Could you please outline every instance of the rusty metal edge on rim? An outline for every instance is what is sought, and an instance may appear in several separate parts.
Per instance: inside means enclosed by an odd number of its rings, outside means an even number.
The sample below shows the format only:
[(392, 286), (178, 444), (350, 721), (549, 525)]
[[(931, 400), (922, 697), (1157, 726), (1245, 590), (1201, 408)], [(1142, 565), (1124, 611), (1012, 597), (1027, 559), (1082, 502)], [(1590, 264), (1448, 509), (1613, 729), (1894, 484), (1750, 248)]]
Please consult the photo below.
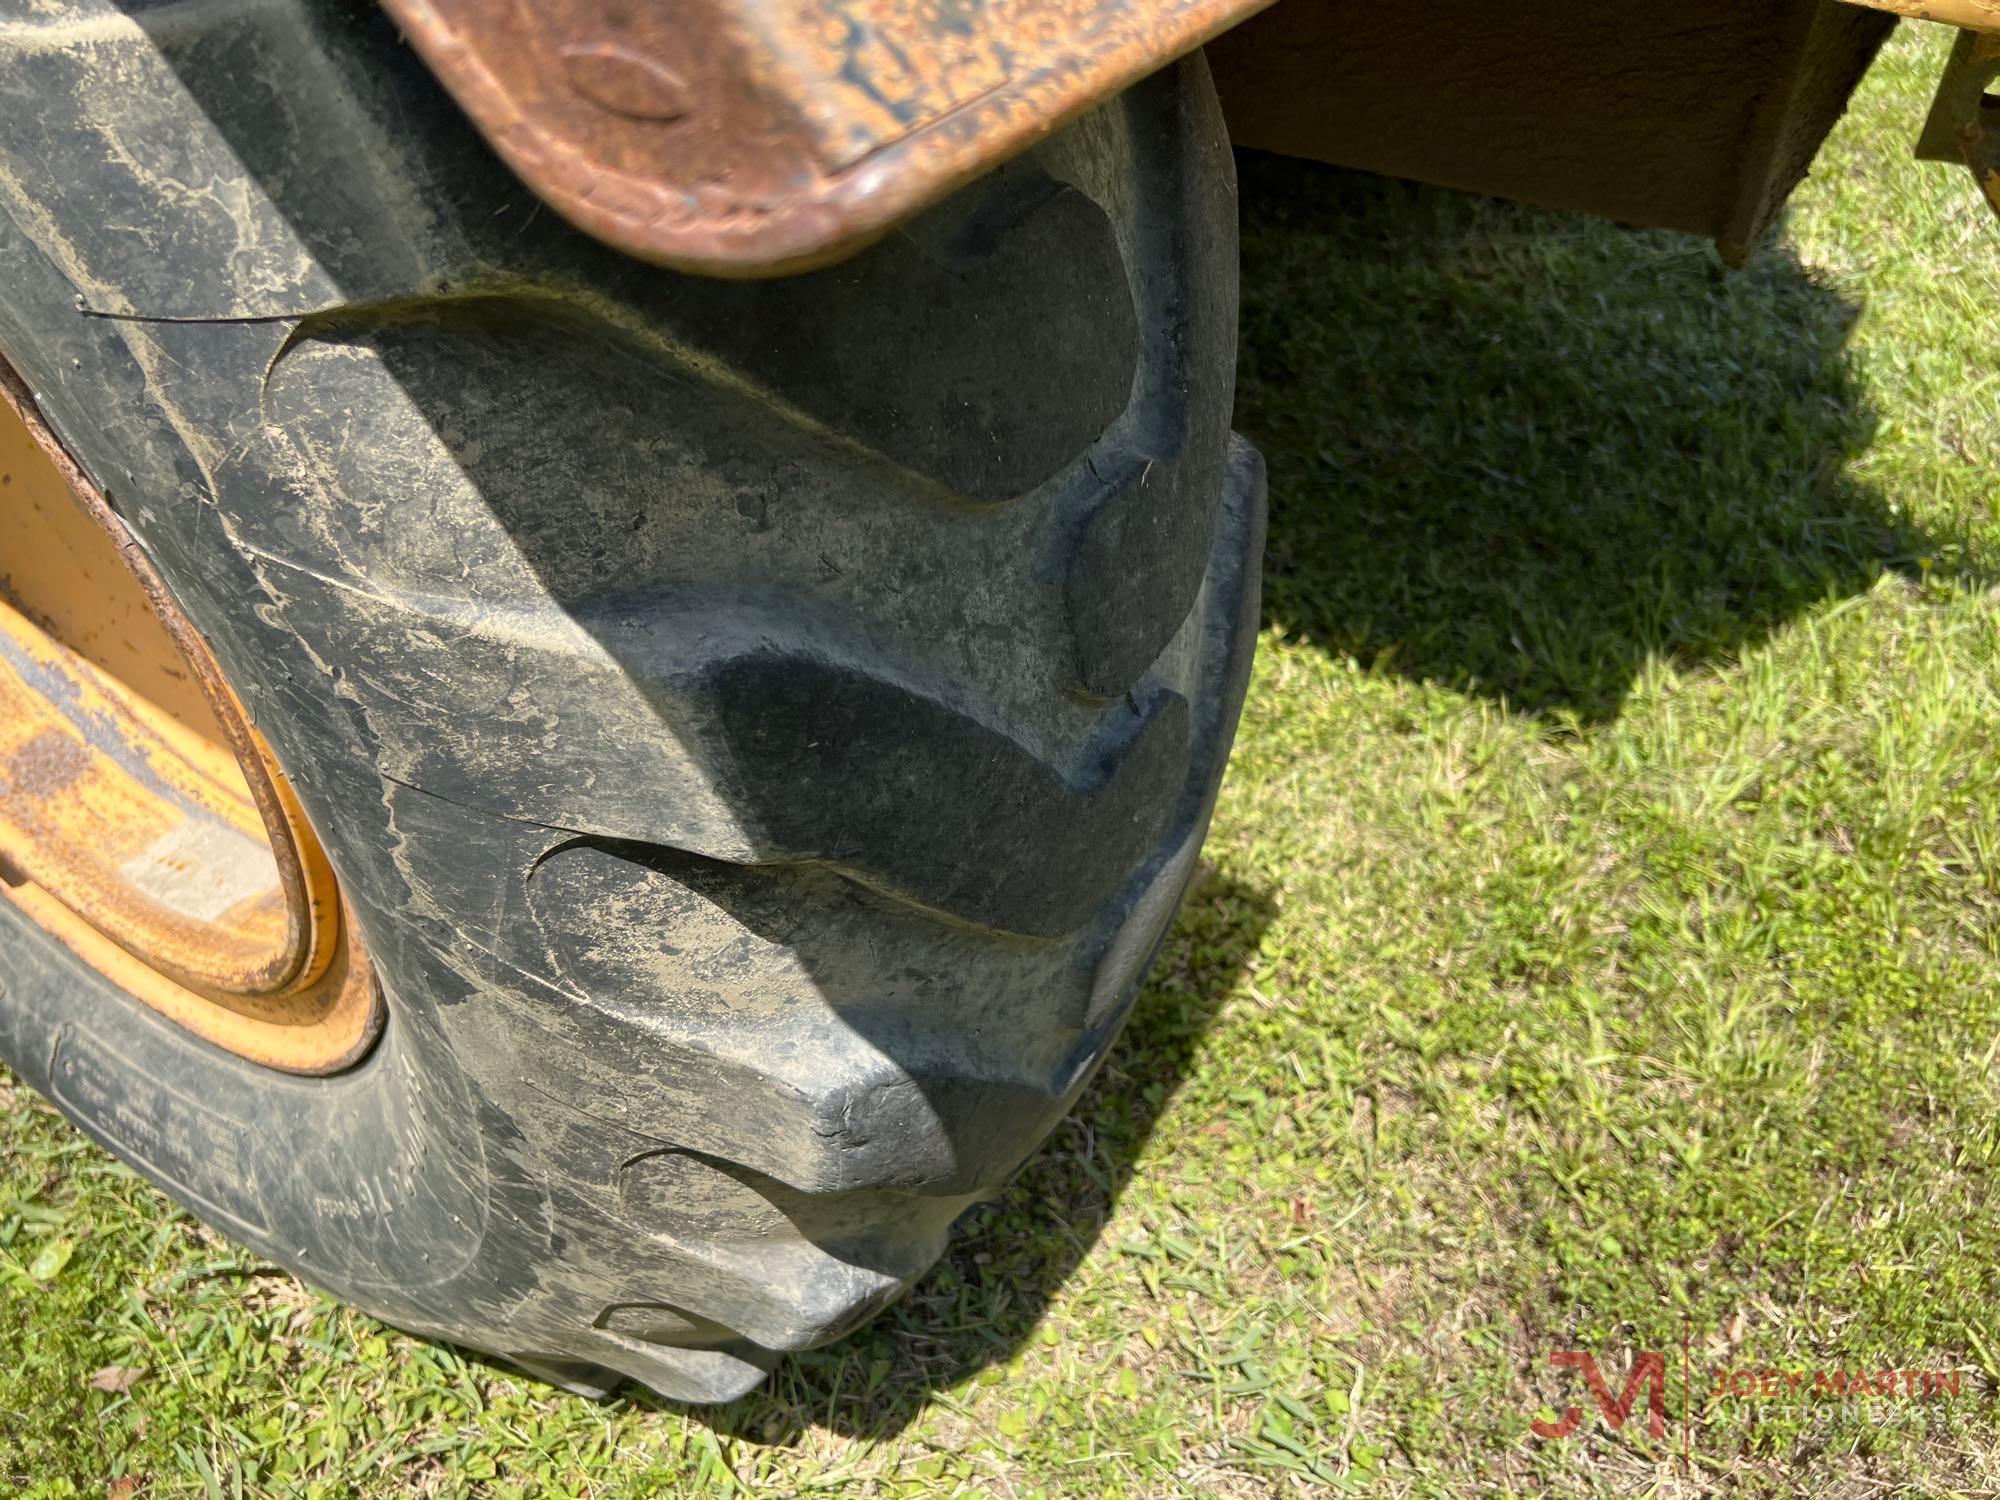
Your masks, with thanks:
[(501, 155), (537, 193), (579, 228), (632, 254), (677, 269), (734, 277), (810, 270), (863, 247), (902, 219), (1266, 5), (1270, 0), (684, 0), (546, 0), (533, 6), (478, 0), (382, 0), (408, 38)]

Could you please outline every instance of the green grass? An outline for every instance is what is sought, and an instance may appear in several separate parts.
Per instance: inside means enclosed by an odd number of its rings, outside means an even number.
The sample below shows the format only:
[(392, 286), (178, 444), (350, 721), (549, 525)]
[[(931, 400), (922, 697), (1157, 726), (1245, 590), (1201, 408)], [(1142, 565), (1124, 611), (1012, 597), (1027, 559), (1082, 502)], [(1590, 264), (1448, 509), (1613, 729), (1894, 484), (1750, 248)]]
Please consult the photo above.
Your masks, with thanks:
[[(1271, 457), (1274, 507), (1263, 652), (1200, 885), (1110, 1066), (1071, 1124), (907, 1302), (849, 1341), (786, 1363), (763, 1392), (716, 1413), (578, 1401), (334, 1307), (195, 1224), (18, 1089), (0, 1096), (0, 1466), (30, 1494), (99, 1493), (125, 1475), (145, 1494), (645, 1494), (677, 1484), (776, 1491), (1258, 1495), (1342, 1484), (1370, 1492), (1991, 1492), (2000, 1482), (2000, 925), (2000, 380), (2000, 237), (1965, 177), (1905, 159), (1947, 38), (1905, 31), (1800, 195), (1783, 239), (1733, 276), (1700, 244), (1327, 171), (1253, 161), (1245, 171), (1246, 340), (1239, 421)], [(1910, 1405), (1705, 1398), (1714, 1368), (1957, 1369), (1958, 1398)], [(1553, 1348), (1594, 1349), (1618, 1386), (1630, 1348), (1671, 1350), (1669, 1439), (1610, 1433), (1546, 1361)], [(1579, 1401), (1591, 1420), (1559, 1443), (1528, 1436), (1530, 1419)], [(1696, 1383), (1691, 1468), (1678, 1468), (1684, 1328)], [(144, 1372), (123, 1394), (88, 1383), (112, 1364)]]

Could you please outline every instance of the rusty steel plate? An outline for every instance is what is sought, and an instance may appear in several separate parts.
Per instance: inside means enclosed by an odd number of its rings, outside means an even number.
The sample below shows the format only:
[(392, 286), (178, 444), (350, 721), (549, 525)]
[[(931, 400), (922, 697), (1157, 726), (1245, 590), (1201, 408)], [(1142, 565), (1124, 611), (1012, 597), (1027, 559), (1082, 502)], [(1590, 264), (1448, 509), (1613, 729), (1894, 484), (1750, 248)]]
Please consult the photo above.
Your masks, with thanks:
[(505, 159), (546, 200), (580, 228), (633, 254), (674, 268), (724, 275), (762, 275), (808, 269), (860, 248), (900, 219), (1267, 4), (1265, 0), (685, 0), (383, 0), (411, 41)]

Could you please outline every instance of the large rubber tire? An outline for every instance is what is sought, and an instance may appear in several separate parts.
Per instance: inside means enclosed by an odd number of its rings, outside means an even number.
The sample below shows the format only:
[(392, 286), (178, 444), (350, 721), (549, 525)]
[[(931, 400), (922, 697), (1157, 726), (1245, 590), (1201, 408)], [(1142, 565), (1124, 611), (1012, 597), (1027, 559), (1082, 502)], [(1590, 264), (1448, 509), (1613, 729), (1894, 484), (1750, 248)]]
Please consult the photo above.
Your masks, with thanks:
[(0, 347), (142, 541), (285, 764), (328, 848), (384, 985), (390, 1023), (363, 1063), (323, 1080), (275, 1074), (215, 1049), (120, 994), (0, 902), (0, 1053), (93, 1136), (235, 1238), (393, 1324), (488, 1351), (586, 1390), (625, 1376), (694, 1402), (740, 1394), (783, 1352), (835, 1338), (873, 1315), (939, 1255), (954, 1217), (1001, 1186), (1061, 1118), (1115, 1035), (1192, 869), (1239, 708), (1254, 631), (1263, 485), (1255, 454), (1229, 436), (1236, 310), (1232, 162), (1199, 58), (1146, 82), (842, 268), (746, 285), (672, 276), (606, 252), (537, 210), (371, 9), (333, 1), (144, 6), (73, 0), (0, 22)]

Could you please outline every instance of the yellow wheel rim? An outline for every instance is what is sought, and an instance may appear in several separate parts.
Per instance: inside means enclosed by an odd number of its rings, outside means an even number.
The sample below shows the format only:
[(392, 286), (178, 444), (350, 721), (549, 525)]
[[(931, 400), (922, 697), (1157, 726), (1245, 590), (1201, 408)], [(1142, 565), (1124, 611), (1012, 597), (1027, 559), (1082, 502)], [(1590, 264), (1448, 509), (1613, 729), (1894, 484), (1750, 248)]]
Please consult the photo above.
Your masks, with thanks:
[(0, 828), (0, 893), (126, 992), (215, 1044), (287, 1072), (324, 1073), (352, 1063), (380, 1030), (380, 1000), (325, 855), (286, 780), (208, 651), (121, 522), (57, 442), (16, 377), (0, 368)]

